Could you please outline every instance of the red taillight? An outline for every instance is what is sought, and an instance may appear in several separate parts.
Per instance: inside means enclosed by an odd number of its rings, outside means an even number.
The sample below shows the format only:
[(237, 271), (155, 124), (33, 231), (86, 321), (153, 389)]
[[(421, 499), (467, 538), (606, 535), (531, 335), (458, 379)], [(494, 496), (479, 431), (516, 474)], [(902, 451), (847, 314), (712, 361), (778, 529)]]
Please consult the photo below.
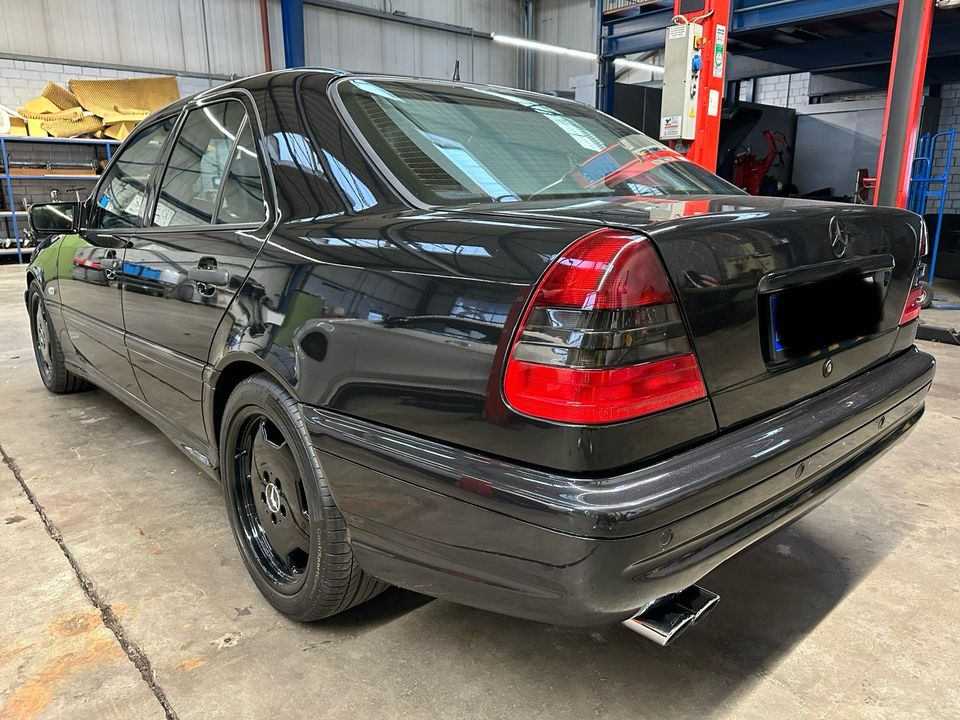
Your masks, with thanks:
[(505, 391), (508, 399), (515, 409), (527, 415), (559, 421), (580, 424), (612, 423), (652, 413), (704, 397), (705, 391), (695, 356), (688, 354), (631, 366), (608, 369), (586, 369), (564, 368), (514, 361), (508, 365), (505, 382)]
[(586, 236), (578, 241), (563, 254), (540, 284), (535, 301), (543, 305), (575, 307), (581, 309), (616, 309), (670, 302), (673, 298), (669, 285), (655, 252), (646, 240), (612, 231), (600, 231)]
[(912, 288), (908, 294), (905, 305), (898, 325), (902, 326), (918, 318), (921, 310), (921, 302), (925, 291), (922, 286), (917, 286)]
[(642, 237), (608, 229), (586, 235), (565, 251), (544, 276), (533, 294), (512, 347), (504, 378), (504, 398), (516, 411), (533, 417), (577, 424), (604, 424), (635, 418), (705, 397), (707, 392), (663, 267), (652, 245)]

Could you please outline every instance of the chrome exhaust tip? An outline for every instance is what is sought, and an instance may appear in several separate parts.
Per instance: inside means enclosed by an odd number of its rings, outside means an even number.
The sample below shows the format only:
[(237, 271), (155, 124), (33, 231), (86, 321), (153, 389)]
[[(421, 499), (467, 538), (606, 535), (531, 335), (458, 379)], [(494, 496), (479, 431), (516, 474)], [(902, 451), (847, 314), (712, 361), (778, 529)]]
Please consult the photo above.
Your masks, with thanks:
[(690, 626), (701, 619), (716, 606), (720, 599), (719, 595), (699, 586), (694, 585), (680, 592), (656, 601), (633, 617), (622, 622), (624, 626), (661, 646), (666, 646)]

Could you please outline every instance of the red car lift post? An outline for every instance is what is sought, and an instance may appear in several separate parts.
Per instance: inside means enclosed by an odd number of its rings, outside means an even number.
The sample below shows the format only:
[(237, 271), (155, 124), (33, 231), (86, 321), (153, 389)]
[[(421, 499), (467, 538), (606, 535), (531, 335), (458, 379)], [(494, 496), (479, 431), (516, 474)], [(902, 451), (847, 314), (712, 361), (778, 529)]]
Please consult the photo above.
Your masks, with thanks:
[(874, 204), (906, 208), (913, 157), (917, 146), (924, 78), (936, 0), (900, 0), (880, 147)]
[(716, 172), (719, 147), (719, 138), (725, 79), (728, 28), (731, 15), (731, 0), (675, 0), (673, 13), (689, 22), (697, 22), (703, 26), (704, 44), (702, 48), (703, 65), (700, 74), (696, 112), (697, 116), (696, 137), (690, 144), (685, 154), (686, 158), (712, 172)]

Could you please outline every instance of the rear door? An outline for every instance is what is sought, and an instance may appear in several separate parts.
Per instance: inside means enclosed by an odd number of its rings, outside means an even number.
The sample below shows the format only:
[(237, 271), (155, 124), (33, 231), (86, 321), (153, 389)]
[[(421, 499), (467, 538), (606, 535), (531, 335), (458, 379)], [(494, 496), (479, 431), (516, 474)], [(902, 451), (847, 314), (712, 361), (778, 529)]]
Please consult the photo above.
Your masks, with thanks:
[(227, 95), (188, 110), (167, 153), (165, 167), (152, 186), (147, 225), (131, 239), (124, 261), (125, 280), (123, 295), (126, 341), (136, 376), (149, 404), (180, 427), (203, 440), (206, 436), (201, 405), (203, 376), (212, 340), (234, 298), (245, 279), (262, 244), (261, 231), (267, 219), (262, 170), (254, 132), (255, 116), (243, 97)]
[(98, 383), (109, 381), (132, 396), (143, 399), (132, 370), (123, 340), (123, 316), (121, 302), (122, 265), (126, 247), (138, 231), (146, 201), (148, 184), (161, 158), (164, 145), (174, 125), (174, 119), (166, 119), (141, 129), (127, 142), (99, 184), (86, 214), (83, 227), (78, 234), (65, 236), (61, 243), (59, 282), (64, 318), (71, 342), (83, 361), (99, 374)]

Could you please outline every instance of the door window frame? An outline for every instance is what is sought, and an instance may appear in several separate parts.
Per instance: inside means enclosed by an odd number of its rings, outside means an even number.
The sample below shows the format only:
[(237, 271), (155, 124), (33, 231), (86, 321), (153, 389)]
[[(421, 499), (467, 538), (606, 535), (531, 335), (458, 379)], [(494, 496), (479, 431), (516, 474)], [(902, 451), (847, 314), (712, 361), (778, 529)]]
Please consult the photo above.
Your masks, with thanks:
[[(166, 115), (135, 129), (114, 153), (112, 162), (106, 167), (97, 181), (91, 194), (87, 200), (80, 227), (80, 232), (124, 236), (142, 231), (145, 219), (144, 212), (149, 207), (152, 186), (156, 178), (158, 169), (163, 166), (171, 145), (171, 138), (175, 136), (182, 121), (182, 110), (175, 114)], [(153, 168), (149, 174), (144, 191), (144, 201), (137, 222), (133, 227), (113, 228), (93, 227), (90, 222), (96, 209), (96, 200), (115, 166), (121, 161), (126, 150), (144, 134), (172, 119), (173, 126), (165, 139)]]
[[(262, 125), (251, 94), (243, 88), (229, 88), (222, 91), (206, 93), (184, 106), (158, 161), (159, 172), (154, 172), (148, 183), (147, 196), (139, 230), (152, 233), (191, 232), (219, 230), (234, 231), (242, 230), (253, 231), (272, 228), (276, 221), (276, 206), (274, 181), (265, 160)], [(187, 225), (160, 226), (152, 225), (159, 197), (159, 192), (175, 146), (189, 113), (211, 105), (227, 101), (237, 101), (243, 106), (245, 113), (245, 123), (251, 128), (266, 208), (266, 215), (263, 221), (243, 223), (217, 224), (213, 222)], [(221, 176), (221, 184), (218, 190), (214, 218), (219, 212), (219, 203), (222, 198), (224, 180), (232, 163), (240, 133), (238, 133)], [(245, 126), (241, 122), (240, 131)]]

